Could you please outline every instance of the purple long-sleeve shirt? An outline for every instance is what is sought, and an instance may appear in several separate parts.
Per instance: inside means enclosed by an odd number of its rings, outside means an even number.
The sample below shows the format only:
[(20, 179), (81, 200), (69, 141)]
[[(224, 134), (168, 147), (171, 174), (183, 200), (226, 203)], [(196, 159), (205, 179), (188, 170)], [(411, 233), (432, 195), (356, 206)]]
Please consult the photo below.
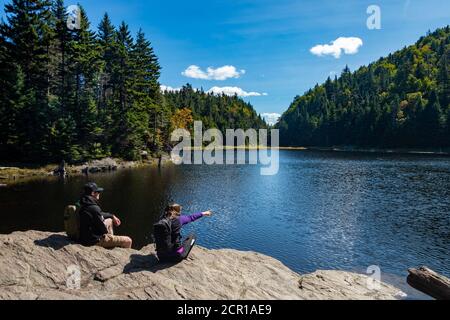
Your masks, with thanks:
[(183, 226), (190, 223), (195, 221), (202, 217), (203, 217), (203, 213), (201, 212), (197, 213), (195, 213), (191, 215), (183, 215), (179, 217), (181, 225)]
[[(188, 215), (180, 216), (179, 219), (181, 226), (183, 226), (190, 223), (195, 221), (203, 217), (203, 213), (201, 212), (197, 213), (195, 213), (191, 215)], [(180, 254), (184, 252), (184, 248), (182, 247), (180, 247), (176, 252)]]

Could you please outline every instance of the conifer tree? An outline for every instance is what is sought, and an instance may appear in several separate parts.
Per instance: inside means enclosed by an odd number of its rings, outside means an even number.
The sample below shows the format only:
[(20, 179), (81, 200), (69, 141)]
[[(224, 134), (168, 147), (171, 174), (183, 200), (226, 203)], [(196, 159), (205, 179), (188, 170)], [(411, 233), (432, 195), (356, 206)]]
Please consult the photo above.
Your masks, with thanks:
[[(16, 118), (15, 124), (18, 140), (17, 148), (22, 155), (27, 155), (29, 159), (37, 160), (47, 156), (49, 152), (48, 140), (49, 130), (47, 120), (49, 111), (48, 106), (49, 72), (48, 74), (50, 36), (51, 2), (44, 0), (29, 1), (21, 0), (14, 0), (10, 3), (5, 5), (6, 23), (2, 28), (2, 35), (8, 43), (9, 56), (11, 60), (23, 74), (23, 94), (18, 99), (24, 99), (21, 111)], [(21, 104), (17, 101), (15, 103)]]

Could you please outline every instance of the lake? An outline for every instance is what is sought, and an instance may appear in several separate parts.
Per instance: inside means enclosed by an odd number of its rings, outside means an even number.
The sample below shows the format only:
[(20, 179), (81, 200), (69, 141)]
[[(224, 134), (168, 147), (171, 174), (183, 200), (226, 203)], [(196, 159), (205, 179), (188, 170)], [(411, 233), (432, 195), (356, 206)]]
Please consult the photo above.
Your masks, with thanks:
[[(186, 227), (184, 233), (197, 232), (198, 244), (210, 248), (230, 248), (255, 251), (275, 257), (297, 272), (311, 272), (318, 269), (341, 269), (365, 273), (370, 265), (380, 266), (383, 280), (403, 286), (408, 268), (424, 265), (450, 277), (450, 158), (439, 156), (280, 150), (280, 167), (277, 175), (261, 177), (258, 165), (168, 165), (160, 168), (129, 169), (86, 177), (73, 177), (63, 180), (48, 178), (31, 181), (0, 189), (0, 233), (31, 229), (50, 231), (63, 231), (63, 207), (76, 201), (84, 184), (91, 179), (106, 189), (101, 199), (102, 208), (119, 216), (124, 224), (115, 232), (133, 237), (135, 247), (139, 248), (151, 242), (152, 224), (157, 220), (168, 201), (174, 201), (183, 205), (183, 213), (189, 213), (211, 209), (216, 213), (210, 218), (204, 218)], [(411, 290), (411, 297), (424, 297)]]

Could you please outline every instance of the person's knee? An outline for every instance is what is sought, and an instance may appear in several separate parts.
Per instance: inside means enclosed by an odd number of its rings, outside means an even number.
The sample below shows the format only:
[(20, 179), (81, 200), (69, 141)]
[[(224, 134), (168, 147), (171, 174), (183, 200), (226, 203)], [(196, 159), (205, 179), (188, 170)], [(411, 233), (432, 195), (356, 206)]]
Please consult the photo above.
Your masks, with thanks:
[(132, 246), (132, 239), (130, 237), (126, 237), (124, 244), (125, 248), (131, 248)]
[(114, 224), (112, 219), (110, 218), (104, 220), (104, 223), (107, 229), (109, 234), (114, 234)]

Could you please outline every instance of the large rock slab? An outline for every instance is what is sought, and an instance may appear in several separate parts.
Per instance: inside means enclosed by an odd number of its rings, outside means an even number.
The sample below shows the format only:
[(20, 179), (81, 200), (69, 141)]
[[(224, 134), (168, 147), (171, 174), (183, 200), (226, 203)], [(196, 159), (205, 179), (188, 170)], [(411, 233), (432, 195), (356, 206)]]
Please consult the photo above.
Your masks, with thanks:
[(229, 249), (211, 250), (196, 246), (188, 259), (178, 264), (159, 264), (152, 244), (140, 250), (118, 249), (108, 250), (98, 247), (86, 247), (73, 243), (65, 235), (33, 231), (15, 233), (8, 235), (0, 235), (0, 299), (266, 299), (395, 299), (401, 297), (401, 291), (390, 285), (381, 282), (377, 289), (370, 289), (367, 285), (368, 276), (342, 271), (318, 271), (311, 274), (301, 275), (294, 272), (275, 259), (255, 252), (243, 252)]

